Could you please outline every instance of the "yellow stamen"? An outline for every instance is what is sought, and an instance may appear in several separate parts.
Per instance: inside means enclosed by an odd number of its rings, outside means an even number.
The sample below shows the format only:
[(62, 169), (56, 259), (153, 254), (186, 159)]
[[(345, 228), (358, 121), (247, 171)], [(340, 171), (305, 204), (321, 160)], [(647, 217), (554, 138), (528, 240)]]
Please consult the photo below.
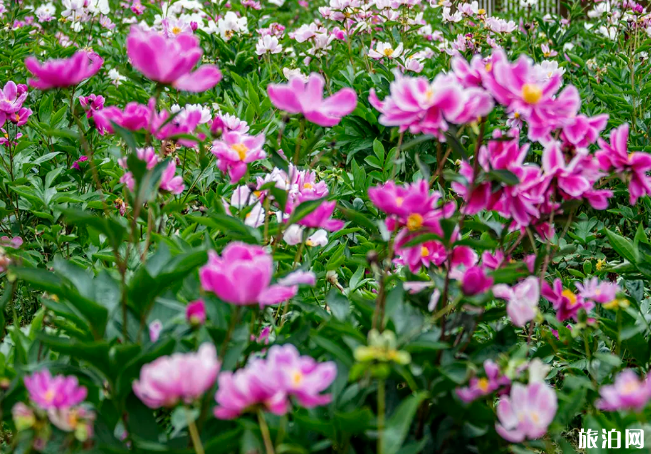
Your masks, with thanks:
[(478, 12), (479, 15), (483, 15), (486, 14), (486, 10), (482, 8), (483, 9), (479, 9)]
[(492, 63), (488, 63), (485, 65), (485, 69), (487, 72), (491, 72), (492, 68)]
[(303, 380), (303, 375), (301, 371), (296, 370), (293, 374), (292, 377), (292, 384), (295, 386), (299, 386), (300, 384)]
[(429, 251), (427, 247), (426, 246), (422, 246), (421, 249), (421, 257), (425, 257), (429, 255)]
[(485, 392), (488, 390), (489, 385), (489, 381), (485, 378), (482, 378), (478, 380), (477, 384), (478, 388)]
[(50, 390), (49, 390), (45, 393), (44, 397), (47, 402), (52, 402), (55, 396), (55, 395), (54, 391)]
[(171, 30), (174, 35), (178, 35), (182, 31), (180, 27), (176, 26), (171, 29), (173, 30)]
[(307, 189), (312, 189), (313, 187), (313, 185), (311, 183), (307, 182), (304, 184), (304, 188)]
[(622, 392), (625, 394), (631, 394), (635, 392), (640, 388), (640, 384), (636, 381), (630, 381), (624, 385)]
[(391, 48), (385, 48), (383, 52), (385, 56), (390, 57), (394, 52), (395, 51)]
[(530, 104), (535, 104), (541, 100), (542, 96), (542, 89), (538, 85), (534, 84), (524, 84), (522, 88), (522, 94), (524, 101)]
[(238, 143), (231, 146), (231, 148), (238, 154), (239, 158), (243, 161), (246, 157), (246, 153), (248, 152), (249, 148), (245, 145), (241, 143)]
[(397, 197), (396, 200), (396, 205), (399, 207), (401, 207), (404, 201), (404, 198), (400, 197)]
[(564, 289), (561, 295), (569, 299), (570, 303), (570, 306), (574, 306), (577, 302), (577, 298), (575, 294), (570, 290), (568, 289)]
[(514, 118), (517, 119), (521, 118), (520, 117), (520, 116), (519, 112), (515, 112), (514, 114)]
[(306, 245), (311, 247), (315, 245), (313, 241), (309, 239), (307, 239), (305, 245), (306, 243)]
[(418, 229), (422, 226), (423, 222), (423, 218), (420, 214), (416, 213), (412, 213), (414, 214), (410, 214), (407, 220), (407, 226), (409, 230), (413, 231)]

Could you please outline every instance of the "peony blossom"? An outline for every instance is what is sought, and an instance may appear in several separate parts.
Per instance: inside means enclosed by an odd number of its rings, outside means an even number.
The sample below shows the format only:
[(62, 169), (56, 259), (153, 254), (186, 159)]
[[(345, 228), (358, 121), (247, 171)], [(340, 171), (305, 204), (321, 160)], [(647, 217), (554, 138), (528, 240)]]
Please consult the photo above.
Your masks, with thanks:
[(190, 303), (186, 306), (186, 319), (189, 324), (194, 326), (203, 325), (206, 320), (206, 310), (204, 301), (201, 299), (199, 299)]
[(535, 276), (531, 276), (526, 279), (512, 288), (504, 284), (495, 285), (492, 290), (495, 297), (501, 298), (507, 300), (507, 313), (515, 326), (522, 327), (528, 322), (534, 319), (538, 312), (538, 308), (540, 293), (539, 281)]
[(540, 438), (547, 432), (547, 428), (554, 418), (558, 406), (556, 392), (543, 382), (536, 382), (526, 386), (518, 383), (513, 385), (510, 395), (501, 398), (497, 406), (497, 414), (499, 421), (496, 425), (496, 431), (503, 438), (513, 443), (519, 443), (527, 439), (531, 440)]
[(65, 408), (74, 406), (82, 402), (87, 397), (87, 388), (79, 385), (77, 377), (58, 375), (53, 377), (47, 369), (24, 377), (24, 383), (30, 398), (33, 402), (44, 410)]
[(479, 266), (472, 266), (464, 272), (461, 282), (461, 287), (464, 294), (471, 296), (481, 294), (489, 290), (493, 283), (493, 278), (486, 276), (484, 269)]
[(273, 259), (262, 247), (236, 242), (232, 242), (225, 247), (220, 257), (213, 251), (209, 252), (208, 263), (200, 269), (199, 276), (203, 289), (214, 293), (221, 299), (229, 303), (237, 305), (247, 305), (258, 304), (262, 307), (279, 303), (294, 297), (298, 289), (294, 286), (270, 285), (273, 272)]
[(557, 312), (556, 316), (559, 321), (563, 321), (572, 318), (578, 320), (577, 315), (580, 309), (584, 309), (588, 311), (594, 307), (594, 303), (590, 300), (585, 300), (581, 294), (577, 295), (568, 289), (563, 289), (562, 281), (556, 278), (552, 287), (544, 281), (541, 293), (543, 297), (550, 301)]
[(198, 399), (211, 388), (215, 381), (220, 367), (220, 363), (217, 358), (214, 345), (210, 343), (203, 343), (197, 353), (176, 353), (170, 356), (162, 356), (142, 367), (139, 378), (133, 382), (133, 390), (137, 397), (146, 405), (151, 408), (172, 407), (181, 402), (189, 404)]
[(600, 392), (601, 398), (597, 401), (596, 406), (605, 411), (632, 410), (640, 412), (644, 409), (651, 398), (651, 382), (648, 378), (642, 381), (632, 369), (626, 369), (618, 374), (613, 385), (605, 385), (600, 388)]
[(265, 137), (263, 133), (253, 137), (244, 133), (234, 132), (225, 132), (219, 140), (214, 141), (211, 151), (218, 159), (217, 164), (220, 170), (229, 175), (232, 183), (236, 183), (243, 177), (247, 170), (249, 163), (259, 160), (264, 159), (266, 155), (262, 148), (265, 142)]
[(72, 57), (65, 59), (57, 59), (51, 60), (41, 63), (34, 57), (28, 57), (25, 61), (25, 65), (27, 69), (34, 77), (27, 82), (33, 87), (42, 90), (46, 90), (52, 88), (63, 88), (75, 85), (86, 79), (91, 77), (97, 73), (103, 64), (103, 59), (98, 55), (94, 53), (85, 51), (77, 51)]
[(344, 221), (331, 218), (337, 203), (333, 201), (321, 203), (316, 209), (298, 221), (299, 224), (308, 227), (317, 228), (321, 228), (331, 232), (339, 230), (345, 225)]
[(502, 386), (510, 385), (510, 379), (504, 375), (500, 374), (498, 366), (491, 360), (485, 360), (483, 364), (486, 375), (486, 377), (478, 378), (475, 377), (471, 379), (468, 387), (458, 387), (455, 391), (458, 397), (463, 401), (467, 403), (474, 401), (478, 398), (492, 393)]
[(268, 93), (274, 107), (292, 114), (303, 114), (308, 121), (324, 127), (331, 127), (339, 124), (341, 118), (351, 113), (357, 105), (357, 96), (354, 90), (350, 88), (343, 88), (332, 96), (323, 99), (324, 79), (318, 74), (312, 73), (306, 83), (299, 78), (294, 76), (287, 84), (269, 84)]

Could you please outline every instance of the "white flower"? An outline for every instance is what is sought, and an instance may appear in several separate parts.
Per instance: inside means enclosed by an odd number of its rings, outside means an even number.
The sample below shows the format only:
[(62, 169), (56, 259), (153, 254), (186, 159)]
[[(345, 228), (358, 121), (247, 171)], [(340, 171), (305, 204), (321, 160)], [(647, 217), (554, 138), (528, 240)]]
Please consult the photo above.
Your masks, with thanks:
[(230, 201), (230, 205), (239, 209), (243, 208), (243, 207), (254, 203), (257, 201), (257, 197), (250, 195), (252, 194), (250, 190), (247, 185), (241, 185), (234, 191), (231, 197)]
[(606, 2), (597, 3), (594, 8), (587, 13), (588, 17), (593, 18), (599, 17), (610, 12), (610, 5), (608, 1), (604, 1)]
[(287, 244), (291, 246), (296, 245), (302, 242), (303, 232), (305, 227), (294, 224), (291, 224), (285, 231), (283, 235), (283, 239)]
[(95, 15), (100, 14), (108, 15), (110, 12), (110, 8), (108, 0), (91, 0), (87, 7), (90, 12)]
[(318, 229), (314, 234), (307, 238), (306, 243), (307, 246), (325, 246), (328, 244), (327, 233), (324, 229)]
[(264, 224), (265, 212), (260, 202), (258, 202), (245, 217), (245, 224), (252, 227), (256, 228)]
[(527, 8), (535, 6), (538, 4), (538, 0), (520, 0), (520, 6), (523, 8)]
[(279, 7), (282, 7), (284, 5), (285, 1), (286, 0), (269, 0), (269, 2)]
[(598, 31), (604, 36), (609, 39), (611, 40), (615, 40), (617, 35), (617, 29), (616, 27), (612, 27), (600, 26)]
[(530, 384), (539, 382), (543, 383), (550, 370), (551, 370), (551, 366), (544, 364), (539, 358), (535, 358), (530, 362), (528, 367), (529, 373), (529, 382)]
[(221, 37), (226, 40), (230, 40), (235, 33), (248, 33), (247, 24), (247, 18), (245, 17), (238, 18), (238, 16), (234, 12), (230, 11), (225, 14), (225, 16), (219, 19), (217, 24), (219, 31)]
[(122, 81), (127, 80), (127, 78), (121, 75), (120, 74), (116, 68), (112, 68), (114, 69), (109, 70), (108, 75), (109, 78), (116, 87), (119, 86)]
[(463, 16), (461, 12), (461, 11), (456, 10), (454, 14), (450, 15), (451, 9), (450, 7), (445, 7), (444, 6), (442, 15), (443, 17), (443, 21), (446, 22), (458, 22), (462, 20)]
[(283, 48), (279, 43), (278, 37), (268, 35), (260, 37), (256, 45), (256, 55), (271, 54), (276, 54), (281, 53)]
[(170, 109), (171, 113), (181, 112), (178, 116), (180, 120), (187, 119), (190, 113), (195, 112), (199, 112), (201, 116), (198, 124), (204, 124), (211, 120), (212, 118), (211, 110), (207, 106), (203, 106), (199, 104), (186, 104), (184, 108), (181, 108), (178, 104), (174, 104)]
[(53, 3), (49, 2), (39, 6), (36, 10), (35, 13), (39, 22), (47, 22), (51, 21), (56, 13), (56, 9)]
[(294, 69), (286, 68), (287, 67), (283, 68), (283, 73), (286, 79), (290, 80), (294, 78), (300, 78), (303, 82), (307, 82), (309, 78), (305, 75), (297, 68)]
[(368, 57), (378, 60), (382, 59), (385, 57), (392, 59), (399, 57), (402, 53), (403, 49), (403, 45), (401, 42), (394, 50), (390, 43), (386, 42), (378, 42), (375, 49), (370, 49), (368, 53)]
[(550, 79), (557, 74), (561, 76), (565, 74), (565, 69), (559, 66), (558, 62), (556, 61), (545, 60), (539, 64), (534, 65), (534, 70), (537, 78), (540, 82), (544, 82)]

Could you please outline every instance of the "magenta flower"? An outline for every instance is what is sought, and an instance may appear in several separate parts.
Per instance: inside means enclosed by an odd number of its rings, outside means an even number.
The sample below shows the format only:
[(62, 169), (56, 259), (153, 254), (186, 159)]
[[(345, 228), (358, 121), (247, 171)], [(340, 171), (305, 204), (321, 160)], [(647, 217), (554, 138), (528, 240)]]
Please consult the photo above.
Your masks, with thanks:
[(217, 164), (220, 170), (230, 176), (232, 184), (236, 183), (243, 177), (247, 170), (247, 165), (252, 162), (266, 158), (266, 155), (262, 148), (265, 142), (265, 134), (260, 134), (256, 136), (251, 136), (247, 134), (233, 131), (224, 133), (219, 140), (214, 141), (211, 151), (218, 159)]
[(577, 315), (580, 309), (584, 309), (588, 311), (594, 307), (594, 303), (589, 300), (585, 300), (581, 295), (577, 295), (568, 289), (563, 289), (562, 281), (556, 278), (552, 287), (547, 282), (543, 282), (543, 286), (541, 292), (542, 296), (552, 303), (553, 307), (557, 312), (556, 316), (559, 321), (563, 321), (572, 318), (578, 320)]
[(280, 285), (270, 285), (273, 272), (273, 259), (262, 247), (236, 242), (231, 242), (223, 249), (221, 257), (213, 251), (209, 252), (208, 263), (201, 268), (199, 272), (200, 281), (204, 290), (215, 293), (218, 297), (226, 302), (237, 305), (247, 305), (258, 304), (262, 307), (279, 303), (294, 297), (298, 289), (294, 286), (287, 287)]
[(48, 370), (43, 370), (24, 377), (24, 383), (27, 390), (32, 401), (44, 410), (65, 408), (75, 406), (84, 400), (87, 395), (87, 388), (79, 385), (77, 377), (59, 375), (52, 377)]
[(560, 142), (556, 141), (551, 141), (545, 147), (543, 151), (542, 162), (543, 169), (547, 177), (553, 179), (557, 186), (567, 197), (574, 198), (581, 198), (583, 194), (591, 189), (592, 185), (589, 180), (584, 174), (588, 169), (585, 166), (586, 163), (581, 154), (577, 154), (570, 163), (566, 164)]
[(75, 85), (86, 79), (91, 77), (97, 73), (103, 64), (103, 59), (97, 54), (85, 51), (77, 51), (72, 57), (65, 59), (59, 59), (49, 60), (44, 63), (40, 63), (35, 57), (28, 57), (25, 61), (25, 65), (28, 71), (32, 73), (35, 78), (29, 79), (28, 83), (33, 87), (42, 90), (46, 90), (52, 88), (63, 88)]
[(646, 195), (651, 194), (651, 178), (646, 174), (651, 168), (651, 155), (643, 152), (633, 152), (629, 154), (627, 145), (629, 130), (629, 124), (624, 124), (611, 131), (610, 140), (610, 144), (601, 139), (597, 140), (601, 149), (595, 154), (598, 160), (600, 165), (603, 170), (614, 170), (621, 173), (626, 174), (626, 178), (629, 179), (629, 200), (632, 205), (636, 203), (637, 199)]
[(573, 122), (565, 126), (562, 132), (561, 137), (564, 142), (569, 143), (578, 148), (584, 148), (594, 143), (599, 138), (599, 134), (603, 131), (607, 124), (609, 116), (608, 114), (603, 114), (592, 117), (588, 117), (582, 114), (575, 117)]
[(16, 85), (13, 81), (10, 81), (5, 84), (4, 88), (0, 91), (0, 127), (5, 123), (7, 116), (15, 118), (15, 113), (21, 110), (23, 102), (24, 102), (27, 96), (27, 87), (23, 84)]
[(448, 253), (443, 244), (437, 241), (427, 241), (411, 247), (404, 246), (415, 237), (410, 233), (408, 229), (402, 229), (395, 238), (394, 249), (397, 256), (395, 263), (408, 266), (412, 273), (417, 273), (422, 266), (428, 267), (432, 264), (438, 266), (442, 265), (447, 259)]
[(350, 88), (343, 88), (332, 96), (323, 99), (324, 79), (318, 73), (312, 73), (307, 82), (303, 82), (300, 78), (296, 77), (291, 79), (288, 84), (270, 84), (267, 89), (270, 99), (276, 108), (292, 114), (303, 114), (307, 120), (320, 126), (329, 127), (337, 125), (343, 117), (351, 113), (357, 105), (357, 96), (354, 90)]
[(150, 341), (154, 343), (157, 342), (163, 329), (163, 325), (161, 321), (157, 319), (153, 321), (152, 321), (148, 326)]
[(336, 206), (336, 201), (326, 202), (328, 201), (322, 203), (313, 211), (298, 221), (298, 224), (314, 228), (322, 228), (331, 232), (340, 230), (345, 225), (344, 221), (336, 219), (332, 219), (332, 215)]
[(194, 92), (201, 92), (211, 89), (221, 80), (222, 76), (218, 68), (213, 65), (201, 65), (196, 71), (191, 72), (196, 63), (200, 60), (203, 52), (196, 37), (190, 34), (182, 34), (174, 38), (167, 38), (154, 31), (146, 31), (136, 26), (132, 27), (126, 43), (127, 53), (134, 67), (150, 79), (165, 84), (171, 85), (179, 90)]
[(73, 162), (72, 166), (70, 167), (77, 170), (81, 170), (80, 165), (82, 163), (88, 161), (88, 157), (84, 155), (83, 154), (80, 158)]
[(461, 282), (461, 287), (464, 294), (471, 296), (484, 293), (490, 289), (493, 283), (493, 278), (486, 276), (484, 269), (479, 266), (472, 266), (464, 272)]
[(527, 439), (531, 440), (540, 438), (547, 432), (547, 428), (554, 418), (558, 406), (556, 392), (543, 382), (535, 382), (527, 386), (517, 383), (513, 385), (510, 395), (501, 398), (497, 407), (497, 415), (500, 423), (496, 425), (496, 431), (502, 438), (514, 443), (519, 443)]
[(277, 280), (279, 284), (285, 286), (292, 286), (302, 284), (312, 286), (316, 286), (316, 277), (314, 273), (310, 271), (305, 271), (299, 270), (293, 272), (282, 278)]
[(605, 281), (600, 282), (598, 278), (594, 277), (592, 278), (586, 278), (583, 283), (584, 284), (578, 283), (575, 284), (582, 298), (603, 304), (608, 303), (616, 299), (616, 296), (620, 289), (616, 283)]
[(463, 401), (467, 403), (471, 402), (480, 397), (490, 394), (502, 386), (510, 385), (511, 382), (509, 378), (501, 374), (497, 365), (492, 360), (485, 360), (483, 364), (486, 375), (486, 378), (481, 378), (473, 377), (470, 381), (468, 387), (459, 387), (455, 389), (457, 396)]
[(422, 225), (426, 215), (435, 209), (437, 204), (441, 197), (440, 193), (436, 191), (430, 193), (428, 182), (424, 179), (413, 183), (400, 186), (396, 185), (394, 181), (389, 181), (385, 184), (368, 188), (368, 197), (375, 206), (389, 215), (397, 217), (401, 224)]
[[(136, 150), (136, 157), (140, 160), (146, 162), (146, 169), (150, 170), (154, 168), (158, 162), (158, 157), (153, 147), (149, 147), (145, 148), (140, 148)], [(119, 182), (125, 184), (130, 191), (133, 191), (135, 186), (135, 180), (131, 172), (127, 172), (120, 178)], [(127, 157), (118, 158), (118, 163), (123, 169), (128, 169)]]
[(206, 310), (204, 301), (201, 298), (188, 304), (186, 308), (186, 319), (189, 324), (194, 326), (203, 325), (206, 320)]
[(104, 107), (105, 98), (100, 95), (91, 94), (88, 96), (80, 96), (79, 101), (81, 105), (86, 111), (87, 118), (91, 118), (96, 110), (97, 111), (102, 110)]
[(183, 191), (185, 187), (182, 176), (175, 176), (176, 166), (176, 161), (172, 159), (168, 164), (165, 170), (163, 171), (159, 187), (163, 191), (168, 192), (175, 195), (179, 194)]
[(176, 353), (170, 356), (162, 356), (142, 367), (139, 378), (132, 383), (133, 390), (137, 397), (146, 405), (151, 408), (172, 407), (181, 402), (189, 404), (198, 399), (214, 385), (220, 367), (220, 363), (217, 358), (214, 345), (204, 342), (196, 353)]
[(14, 248), (18, 248), (23, 244), (23, 240), (22, 238), (18, 236), (14, 236), (13, 238), (9, 238), (8, 236), (4, 236), (0, 237), (0, 246), (2, 246)]
[(507, 301), (507, 313), (515, 326), (522, 327), (528, 322), (534, 319), (538, 311), (538, 307), (540, 295), (539, 281), (535, 276), (531, 276), (511, 288), (504, 284), (495, 285), (492, 290), (495, 297), (503, 299)]
[(601, 399), (596, 402), (596, 406), (605, 411), (632, 410), (640, 413), (644, 409), (651, 398), (651, 382), (648, 378), (642, 381), (632, 369), (626, 369), (618, 374), (613, 385), (605, 385), (600, 388)]

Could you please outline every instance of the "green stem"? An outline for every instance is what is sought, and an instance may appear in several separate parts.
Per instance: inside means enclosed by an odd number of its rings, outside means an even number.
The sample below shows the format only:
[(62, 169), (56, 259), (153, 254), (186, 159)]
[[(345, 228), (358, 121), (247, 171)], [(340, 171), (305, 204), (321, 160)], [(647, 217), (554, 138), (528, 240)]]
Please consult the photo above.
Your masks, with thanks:
[(377, 453), (380, 454), (384, 454), (384, 439), (385, 417), (385, 407), (386, 403), (385, 390), (385, 382), (382, 378), (378, 381), (377, 408), (378, 406), (377, 425), (378, 432)]
[(186, 415), (191, 439), (194, 447), (195, 452), (198, 454), (205, 454), (204, 448), (203, 448), (195, 422), (191, 414), (190, 410), (186, 407), (185, 412), (186, 410)]
[(265, 449), (267, 454), (274, 454), (274, 447), (271, 438), (270, 434), (269, 429), (265, 420), (264, 415), (261, 409), (258, 409), (257, 414), (260, 430), (263, 438)]

